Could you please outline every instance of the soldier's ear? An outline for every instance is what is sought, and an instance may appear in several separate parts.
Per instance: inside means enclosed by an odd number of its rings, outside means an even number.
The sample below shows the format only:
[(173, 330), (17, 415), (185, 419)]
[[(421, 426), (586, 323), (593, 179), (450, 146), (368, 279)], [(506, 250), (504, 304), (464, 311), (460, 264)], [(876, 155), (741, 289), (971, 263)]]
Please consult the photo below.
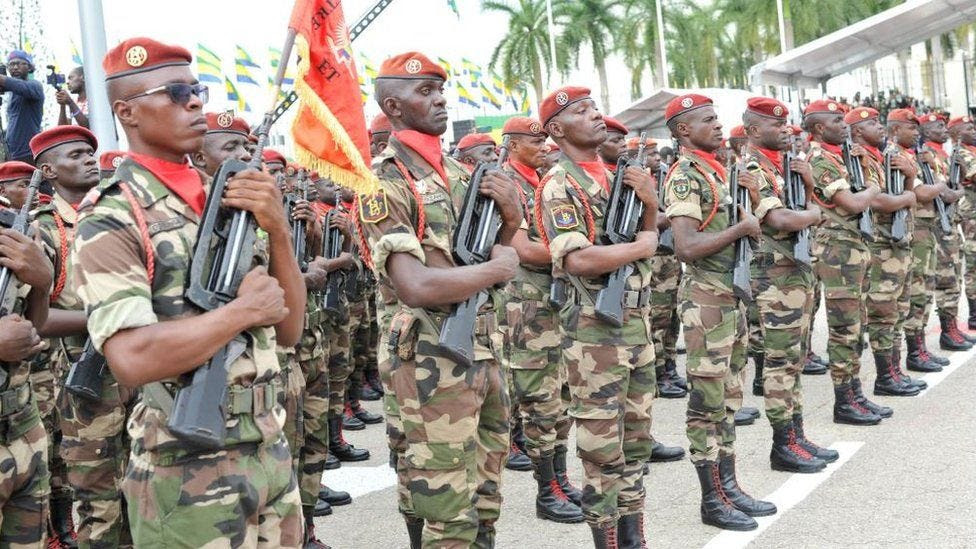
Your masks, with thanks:
[(198, 151), (191, 154), (190, 157), (192, 163), (197, 169), (205, 170), (206, 165), (206, 161), (204, 156), (202, 152)]
[(391, 96), (386, 96), (381, 103), (381, 110), (390, 118), (395, 118), (399, 119), (402, 115), (402, 111), (400, 107), (400, 103), (398, 98)]
[(551, 138), (552, 137), (558, 137), (560, 138), (565, 137), (565, 133), (561, 125), (558, 121), (551, 121), (547, 126), (547, 130)]
[(112, 103), (112, 108), (116, 118), (123, 127), (137, 127), (138, 125), (134, 117), (133, 109), (129, 102), (122, 100), (117, 100)]
[(47, 163), (43, 163), (38, 165), (44, 180), (50, 182), (54, 182), (57, 178), (57, 174), (51, 165)]

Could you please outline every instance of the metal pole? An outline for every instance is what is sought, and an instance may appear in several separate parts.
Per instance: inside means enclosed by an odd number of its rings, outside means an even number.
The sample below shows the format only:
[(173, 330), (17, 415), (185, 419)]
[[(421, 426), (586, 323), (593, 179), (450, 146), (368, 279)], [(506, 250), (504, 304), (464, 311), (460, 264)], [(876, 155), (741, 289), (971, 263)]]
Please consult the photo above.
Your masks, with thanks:
[(964, 53), (962, 55), (962, 63), (964, 82), (964, 89), (967, 109), (966, 110), (967, 115), (972, 115), (970, 73), (968, 54)]
[(779, 34), (781, 49), (781, 54), (787, 52), (786, 42), (785, 19), (784, 17), (783, 0), (776, 0)]
[(87, 61), (84, 68), (85, 72), (86, 91), (89, 109), (88, 117), (91, 129), (98, 139), (100, 151), (118, 149), (118, 143), (114, 120), (108, 97), (104, 71), (101, 61), (107, 52), (102, 5), (101, 0), (78, 0), (82, 43), (82, 54)]
[(662, 4), (663, 0), (656, 0), (656, 21), (659, 45), (661, 56), (661, 65), (660, 70), (662, 87), (665, 88), (669, 87), (669, 74), (666, 47), (664, 36), (665, 32), (663, 20)]
[(552, 4), (551, 0), (546, 0), (549, 41), (550, 54), (552, 65), (550, 72), (550, 86), (552, 82), (553, 75), (557, 73), (557, 63), (555, 39), (555, 31)]

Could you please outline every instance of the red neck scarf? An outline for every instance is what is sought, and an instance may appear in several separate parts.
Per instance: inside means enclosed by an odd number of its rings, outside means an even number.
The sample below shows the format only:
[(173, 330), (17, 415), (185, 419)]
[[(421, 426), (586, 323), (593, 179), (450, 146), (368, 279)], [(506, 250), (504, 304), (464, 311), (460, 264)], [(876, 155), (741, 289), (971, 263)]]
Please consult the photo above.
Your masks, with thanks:
[(883, 156), (877, 147), (872, 146), (865, 144), (861, 144), (862, 147), (870, 153), (875, 160), (879, 163), (883, 163)]
[(164, 186), (175, 194), (195, 212), (198, 216), (202, 214), (206, 198), (203, 188), (203, 183), (199, 174), (189, 163), (174, 163), (150, 156), (136, 153), (130, 151), (127, 156), (149, 171), (162, 182)]
[(346, 211), (352, 211), (353, 206), (353, 202), (349, 202), (341, 201), (341, 204)]
[(606, 169), (612, 173), (616, 174), (617, 165), (616, 163), (604, 162), (603, 162)]
[(510, 159), (509, 164), (514, 170), (534, 188), (538, 187), (540, 179), (535, 169), (531, 168), (531, 167), (514, 160)]
[(818, 142), (821, 148), (833, 154), (838, 156), (842, 156), (842, 147), (839, 145), (829, 144), (825, 142)]
[(451, 185), (449, 181), (443, 166), (443, 152), (441, 148), (440, 140), (439, 136), (431, 135), (413, 130), (401, 130), (393, 132), (393, 136), (400, 142), (415, 152), (436, 171), (441, 178), (445, 186)]
[(313, 202), (312, 205), (313, 209), (316, 210), (319, 215), (325, 215), (330, 211), (335, 208), (335, 206), (322, 202)]
[(924, 145), (936, 151), (941, 158), (945, 158), (948, 156), (944, 150), (943, 144), (932, 141), (927, 141)]
[(609, 193), (610, 189), (607, 173), (605, 165), (602, 161), (594, 161), (590, 162), (577, 162), (578, 165), (592, 178), (597, 182)]
[(724, 166), (717, 160), (715, 154), (695, 149), (689, 149), (688, 151), (707, 163), (713, 170), (719, 174), (720, 178), (724, 181), (727, 179), (726, 170)]
[(771, 162), (777, 170), (780, 175), (785, 175), (783, 163), (784, 159), (782, 151), (774, 150), (758, 147), (753, 147)]

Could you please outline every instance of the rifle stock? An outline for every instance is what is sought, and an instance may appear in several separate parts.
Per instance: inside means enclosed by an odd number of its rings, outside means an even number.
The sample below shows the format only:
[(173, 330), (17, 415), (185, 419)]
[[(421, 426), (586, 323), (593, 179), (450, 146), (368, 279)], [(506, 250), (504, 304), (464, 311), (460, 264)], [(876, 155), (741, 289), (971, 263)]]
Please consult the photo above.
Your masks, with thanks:
[[(662, 162), (659, 167), (656, 174), (658, 189), (659, 214), (664, 214), (664, 185), (669, 167)], [(674, 252), (674, 241), (672, 229), (669, 226), (660, 232), (658, 248), (671, 252)]]
[(86, 342), (84, 349), (77, 361), (73, 362), (65, 379), (65, 389), (70, 393), (78, 397), (94, 402), (100, 401), (102, 384), (107, 368), (107, 360), (95, 350), (90, 338)]
[[(341, 299), (344, 291), (344, 280), (347, 274), (341, 269), (336, 269), (327, 273), (327, 279), (322, 299), (322, 306), (324, 311), (336, 317), (343, 317), (346, 311)], [(337, 213), (337, 209), (332, 209), (326, 215), (323, 222), (325, 226), (322, 247), (322, 257), (329, 259), (335, 259), (341, 255), (344, 245), (344, 236), (338, 228), (331, 227), (331, 222)]]
[[(857, 192), (863, 191), (865, 188), (863, 168), (860, 158), (851, 153), (853, 145), (848, 129), (848, 135), (842, 146), (842, 154), (845, 167), (848, 172), (852, 191)], [(865, 239), (869, 240), (873, 238), (873, 226), (870, 207), (860, 213), (858, 222), (859, 226), (859, 232)]]
[[(796, 211), (803, 211), (807, 208), (806, 188), (802, 180), (802, 176), (791, 169), (791, 163), (795, 157), (795, 153), (791, 151), (785, 155), (784, 166), (786, 172), (784, 189), (787, 208)], [(805, 228), (793, 233), (793, 260), (807, 267), (811, 266), (809, 228)]]
[[(886, 188), (888, 193), (896, 196), (904, 193), (904, 181), (905, 177), (902, 172), (892, 165), (893, 151), (887, 150), (884, 156), (884, 167), (886, 183)], [(892, 213), (892, 225), (890, 230), (891, 238), (896, 242), (903, 242), (907, 237), (907, 224), (908, 208), (902, 208)]]
[[(752, 256), (752, 246), (748, 236), (743, 236), (735, 242), (734, 250), (735, 256), (733, 270), (733, 279), (732, 283), (734, 295), (743, 302), (752, 302), (750, 264)], [(732, 199), (730, 217), (732, 226), (741, 221), (739, 211), (740, 206), (747, 211), (751, 211), (751, 199), (748, 189), (740, 186), (738, 181), (740, 169), (737, 164), (733, 164), (729, 173), (730, 194)], [(748, 168), (754, 166), (759, 167), (753, 163)]]

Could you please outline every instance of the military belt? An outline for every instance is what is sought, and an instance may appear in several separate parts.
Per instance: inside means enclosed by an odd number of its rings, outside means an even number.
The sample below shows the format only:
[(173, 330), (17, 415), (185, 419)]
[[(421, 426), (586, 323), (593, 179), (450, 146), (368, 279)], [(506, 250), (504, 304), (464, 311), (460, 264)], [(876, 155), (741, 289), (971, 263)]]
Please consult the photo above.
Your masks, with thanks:
[[(279, 397), (279, 393), (283, 391), (284, 385), (278, 375), (269, 381), (256, 383), (250, 386), (234, 385), (228, 387), (224, 405), (225, 416), (244, 415), (258, 415), (273, 409)], [(144, 385), (143, 400), (148, 406), (163, 411), (168, 418), (171, 413), (174, 399), (178, 389), (175, 385), (168, 383)], [(145, 390), (152, 387), (157, 390)]]
[(15, 388), (0, 393), (0, 418), (12, 415), (22, 410), (30, 403), (31, 391), (30, 383), (25, 383)]
[[(652, 292), (650, 288), (645, 288), (641, 290), (625, 290), (623, 293), (623, 308), (628, 309), (638, 309), (647, 306), (650, 302)], [(573, 303), (578, 306), (593, 306), (593, 302), (588, 300), (580, 293), (579, 289), (575, 289), (571, 292)]]

